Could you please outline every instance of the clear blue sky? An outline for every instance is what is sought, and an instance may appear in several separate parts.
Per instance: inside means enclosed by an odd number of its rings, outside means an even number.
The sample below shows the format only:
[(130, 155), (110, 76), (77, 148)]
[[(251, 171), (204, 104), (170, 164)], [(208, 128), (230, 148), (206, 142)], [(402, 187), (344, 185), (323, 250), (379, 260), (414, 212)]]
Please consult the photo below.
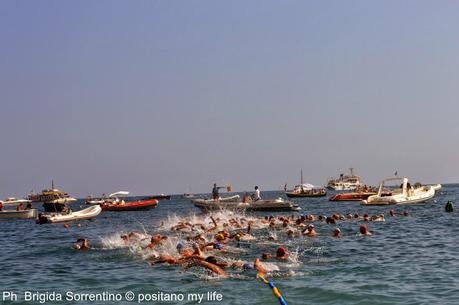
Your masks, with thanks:
[(299, 170), (303, 167), (305, 180), (317, 185), (353, 166), (367, 183), (374, 184), (398, 170), (399, 174), (424, 182), (459, 182), (459, 1), (44, 1), (0, 1), (0, 150), (0, 197), (25, 195), (30, 189), (41, 190), (54, 178), (59, 187), (76, 196), (124, 190), (137, 194), (198, 192), (209, 191), (212, 183), (231, 183), (236, 191), (251, 190), (256, 183), (263, 189), (277, 189), (286, 182), (293, 184), (299, 181)]

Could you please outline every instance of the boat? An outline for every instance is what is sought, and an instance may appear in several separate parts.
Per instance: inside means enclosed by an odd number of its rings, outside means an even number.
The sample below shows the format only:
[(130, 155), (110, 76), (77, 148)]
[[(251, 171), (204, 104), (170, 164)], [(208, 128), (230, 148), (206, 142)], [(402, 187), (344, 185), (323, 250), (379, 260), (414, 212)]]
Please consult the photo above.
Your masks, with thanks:
[(68, 213), (61, 213), (39, 214), (38, 216), (37, 223), (41, 224), (50, 223), (61, 223), (73, 221), (88, 220), (94, 218), (100, 214), (102, 210), (101, 206), (95, 205), (79, 211), (75, 212), (71, 211)]
[(319, 197), (326, 196), (326, 189), (323, 187), (318, 187), (308, 183), (304, 184), (303, 181), (303, 172), (301, 169), (301, 184), (295, 186), (293, 190), (294, 191), (287, 191), (285, 192), (286, 196), (290, 198), (307, 197)]
[(148, 210), (154, 208), (158, 205), (158, 200), (154, 199), (149, 199), (151, 200), (141, 201), (137, 201), (125, 202), (124, 200), (113, 202), (115, 203), (105, 203), (101, 205), (102, 210), (105, 211), (133, 211)]
[(191, 193), (185, 193), (184, 192), (183, 197), (187, 199), (191, 199), (195, 197), (195, 195)]
[(246, 203), (240, 202), (218, 202), (218, 203), (203, 199), (199, 199), (193, 200), (195, 206), (204, 210), (243, 210), (250, 211), (291, 211), (300, 210), (299, 206), (294, 204), (290, 201), (283, 200), (281, 197), (276, 199), (264, 200), (259, 200), (252, 202), (251, 201)]
[(117, 201), (120, 201), (119, 197), (123, 197), (129, 195), (129, 192), (125, 191), (119, 191), (114, 193), (113, 193), (108, 196), (103, 195), (100, 197), (94, 197), (88, 196), (85, 201), (87, 205), (100, 205), (105, 203), (110, 204), (108, 203), (113, 203)]
[(232, 195), (234, 196), (223, 197), (219, 197), (219, 200), (217, 201), (213, 199), (192, 199), (192, 202), (195, 203), (196, 201), (201, 202), (209, 203), (226, 202), (239, 202), (240, 200), (240, 196), (238, 195)]
[(26, 199), (17, 199), (13, 197), (10, 197), (5, 199), (1, 202), (5, 205), (13, 205), (30, 203), (33, 201)]
[[(435, 187), (430, 185), (425, 186), (419, 185), (412, 187), (408, 181), (408, 178), (389, 178), (382, 181), (379, 186), (378, 193), (375, 195), (370, 196), (365, 200), (362, 201), (362, 205), (383, 205), (406, 204), (421, 203), (427, 201), (435, 196)], [(388, 183), (395, 183), (398, 185), (394, 188), (386, 188)]]
[(348, 175), (341, 174), (339, 178), (337, 179), (332, 178), (328, 180), (327, 184), (327, 188), (338, 191), (347, 190), (354, 190), (358, 187), (360, 186), (360, 177), (353, 174), (353, 168), (350, 168), (350, 174)]
[(364, 200), (373, 195), (377, 195), (377, 192), (367, 191), (368, 192), (362, 191), (358, 191), (356, 192), (350, 192), (337, 194), (329, 198), (329, 201), (359, 201)]
[(37, 216), (37, 209), (29, 209), (25, 210), (19, 210), (21, 211), (13, 210), (1, 210), (0, 213), (0, 219), (9, 219), (13, 218), (20, 219), (25, 219), (36, 218)]
[(61, 198), (58, 198), (44, 202), (43, 207), (46, 212), (62, 212), (66, 210), (67, 206), (67, 204), (77, 201), (77, 199), (70, 197), (65, 197)]
[(42, 190), (42, 192), (38, 194), (33, 193), (29, 194), (28, 198), (27, 199), (32, 201), (35, 202), (48, 202), (52, 201), (56, 199), (67, 198), (71, 198), (68, 193), (61, 191), (54, 187), (54, 182), (52, 179), (52, 184), (51, 189), (46, 189)]
[(161, 195), (154, 195), (145, 197), (145, 200), (151, 199), (162, 200), (169, 200), (171, 199), (171, 195), (159, 194)]

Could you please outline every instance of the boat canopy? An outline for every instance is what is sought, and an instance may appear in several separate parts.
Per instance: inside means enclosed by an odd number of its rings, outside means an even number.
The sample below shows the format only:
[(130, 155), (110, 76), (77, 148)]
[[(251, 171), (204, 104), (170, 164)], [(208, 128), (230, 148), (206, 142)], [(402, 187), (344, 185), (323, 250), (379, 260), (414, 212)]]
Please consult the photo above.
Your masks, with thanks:
[(304, 183), (306, 184), (300, 184), (295, 186), (295, 189), (304, 188), (308, 189), (313, 188), (315, 188), (315, 186), (309, 183)]
[(109, 195), (109, 197), (116, 197), (125, 196), (129, 195), (129, 192), (125, 191), (118, 191), (120, 192), (116, 192)]

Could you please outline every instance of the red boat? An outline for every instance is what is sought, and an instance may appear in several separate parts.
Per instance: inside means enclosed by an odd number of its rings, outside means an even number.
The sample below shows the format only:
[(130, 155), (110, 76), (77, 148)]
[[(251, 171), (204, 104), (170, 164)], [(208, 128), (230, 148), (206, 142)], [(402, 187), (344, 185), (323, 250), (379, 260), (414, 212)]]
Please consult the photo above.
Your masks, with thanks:
[(337, 194), (329, 198), (330, 201), (356, 201), (365, 200), (370, 196), (378, 194), (374, 192), (351, 192), (349, 193), (343, 193)]
[(101, 205), (102, 209), (102, 211), (131, 211), (148, 210), (154, 208), (158, 205), (158, 200), (154, 199), (153, 200), (141, 201), (123, 202), (125, 201), (110, 203), (105, 203)]

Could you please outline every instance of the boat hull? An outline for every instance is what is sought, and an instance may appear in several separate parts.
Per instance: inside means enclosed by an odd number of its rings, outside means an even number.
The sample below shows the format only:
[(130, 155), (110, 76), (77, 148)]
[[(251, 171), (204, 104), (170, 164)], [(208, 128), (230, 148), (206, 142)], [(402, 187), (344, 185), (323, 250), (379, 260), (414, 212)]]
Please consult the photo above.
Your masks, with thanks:
[(365, 200), (369, 197), (373, 195), (374, 195), (378, 194), (374, 192), (358, 192), (354, 193), (345, 193), (337, 194), (329, 198), (330, 201), (358, 201)]
[(433, 187), (429, 187), (429, 189), (424, 191), (419, 191), (410, 196), (397, 195), (393, 196), (380, 196), (376, 195), (368, 197), (368, 199), (361, 202), (362, 205), (388, 205), (411, 204), (422, 203), (432, 199), (435, 195), (435, 191)]
[(145, 201), (127, 202), (123, 204), (107, 204), (101, 205), (103, 211), (136, 211), (147, 210), (151, 209), (156, 208), (158, 204), (158, 200), (154, 199), (152, 200)]
[(299, 210), (300, 208), (296, 205), (289, 201), (277, 200), (259, 200), (255, 202), (250, 203), (234, 202), (224, 202), (214, 203), (216, 202), (209, 203), (202, 199), (193, 201), (195, 206), (204, 210), (235, 210), (258, 211), (288, 211)]
[(20, 211), (12, 210), (6, 210), (0, 211), (0, 219), (27, 219), (36, 218), (37, 216), (37, 210), (35, 209), (32, 209), (28, 210), (24, 210)]
[(289, 198), (295, 198), (312, 197), (322, 197), (326, 196), (326, 192), (316, 193), (304, 193), (290, 192), (286, 192), (285, 195)]
[(64, 223), (73, 221), (77, 221), (88, 220), (96, 217), (100, 214), (102, 210), (100, 206), (93, 206), (76, 212), (72, 212), (68, 214), (43, 214), (38, 216), (38, 224), (53, 223)]

